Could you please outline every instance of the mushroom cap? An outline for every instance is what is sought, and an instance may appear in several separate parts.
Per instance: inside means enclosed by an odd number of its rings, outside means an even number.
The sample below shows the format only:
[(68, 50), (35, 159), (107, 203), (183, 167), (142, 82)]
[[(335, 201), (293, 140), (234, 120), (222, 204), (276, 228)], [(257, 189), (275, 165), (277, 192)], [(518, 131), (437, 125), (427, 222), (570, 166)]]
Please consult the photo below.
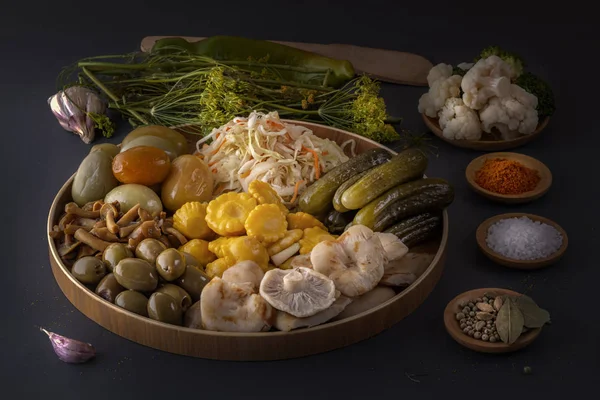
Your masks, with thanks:
[(205, 330), (233, 332), (255, 332), (268, 331), (272, 326), (275, 316), (275, 311), (260, 295), (255, 293), (251, 283), (235, 283), (226, 281), (218, 277), (213, 277), (209, 283), (204, 287), (200, 301), (202, 324)]
[(345, 296), (339, 296), (331, 306), (324, 310), (319, 312), (312, 316), (303, 318), (298, 318), (288, 313), (281, 311), (277, 311), (274, 327), (281, 331), (289, 331), (300, 328), (308, 328), (326, 323), (342, 312), (353, 300)]
[(374, 288), (383, 276), (386, 259), (384, 248), (378, 236), (369, 228), (363, 225), (352, 225), (336, 241), (324, 241), (317, 244), (311, 252), (311, 261), (314, 270), (323, 274), (333, 280), (338, 290), (344, 295), (350, 297), (360, 296)]
[(299, 267), (286, 270), (277, 269), (269, 270), (265, 275), (260, 285), (260, 294), (271, 306), (278, 310), (286, 312), (296, 317), (301, 318), (312, 316), (323, 310), (327, 309), (336, 299), (336, 290), (334, 282), (326, 276), (309, 268)]
[(396, 260), (401, 258), (408, 253), (409, 249), (394, 233), (374, 232), (380, 240), (384, 250), (387, 262)]
[(223, 280), (233, 283), (251, 283), (253, 286), (253, 290), (257, 291), (264, 276), (264, 272), (256, 262), (249, 260), (245, 260), (237, 263), (225, 270), (222, 275)]
[(406, 255), (399, 259), (394, 260), (385, 265), (384, 274), (379, 283), (382, 285), (403, 287), (412, 284), (429, 266), (434, 258), (434, 255), (429, 253), (422, 253), (408, 252)]

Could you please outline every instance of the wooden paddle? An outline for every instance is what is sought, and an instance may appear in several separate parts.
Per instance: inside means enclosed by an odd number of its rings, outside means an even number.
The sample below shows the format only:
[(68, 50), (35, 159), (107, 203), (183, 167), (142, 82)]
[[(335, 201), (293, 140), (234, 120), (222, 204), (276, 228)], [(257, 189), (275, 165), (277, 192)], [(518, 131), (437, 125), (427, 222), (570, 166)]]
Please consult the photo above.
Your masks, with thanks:
[[(281, 44), (316, 53), (331, 58), (348, 60), (352, 63), (357, 73), (365, 73), (380, 81), (413, 86), (427, 86), (427, 75), (433, 64), (424, 57), (411, 53), (365, 47), (342, 44), (321, 44), (279, 41), (272, 41)], [(141, 43), (141, 50), (147, 52), (151, 50), (157, 40), (169, 37), (180, 37), (182, 36), (149, 36), (144, 38)], [(182, 37), (189, 42), (194, 42), (204, 39), (203, 37)]]

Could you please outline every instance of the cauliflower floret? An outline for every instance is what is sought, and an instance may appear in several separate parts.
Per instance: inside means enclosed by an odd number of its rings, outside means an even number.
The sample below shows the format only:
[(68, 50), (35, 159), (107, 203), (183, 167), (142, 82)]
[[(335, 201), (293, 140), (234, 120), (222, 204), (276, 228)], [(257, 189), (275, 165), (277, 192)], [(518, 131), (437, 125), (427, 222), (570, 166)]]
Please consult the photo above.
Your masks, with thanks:
[(419, 100), (418, 111), (432, 118), (436, 117), (439, 110), (441, 109), (448, 98), (456, 98), (460, 96), (460, 88), (462, 77), (459, 75), (453, 75), (446, 78), (440, 78), (435, 81), (427, 93), (423, 94)]
[(448, 98), (443, 107), (439, 112), (439, 123), (443, 133), (444, 137), (453, 140), (479, 140), (482, 134), (480, 121), (476, 112), (465, 105), (461, 98)]
[(483, 130), (489, 133), (494, 128), (498, 129), (501, 133), (504, 140), (509, 140), (521, 134), (529, 134), (536, 130), (538, 123), (538, 114), (537, 109), (538, 100), (536, 96), (526, 91), (516, 84), (511, 84), (510, 89), (510, 94), (505, 97), (492, 97), (487, 104), (479, 113), (482, 124)]
[(461, 82), (461, 87), (463, 91), (462, 99), (467, 106), (475, 110), (479, 110), (483, 108), (491, 97), (497, 97), (502, 98), (508, 96), (510, 92), (511, 79), (514, 75), (514, 71), (510, 65), (497, 56), (494, 55), (480, 60), (466, 72)]
[(430, 69), (427, 77), (428, 85), (430, 88), (434, 82), (440, 79), (445, 79), (449, 78), (452, 74), (452, 69), (453, 71), (452, 65), (440, 63)]

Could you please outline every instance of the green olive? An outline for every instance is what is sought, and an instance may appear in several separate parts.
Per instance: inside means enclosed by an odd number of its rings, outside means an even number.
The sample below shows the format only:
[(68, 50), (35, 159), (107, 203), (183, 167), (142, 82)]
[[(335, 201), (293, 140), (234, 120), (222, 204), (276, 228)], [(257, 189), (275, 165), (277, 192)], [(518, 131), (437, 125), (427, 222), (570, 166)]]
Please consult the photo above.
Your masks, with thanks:
[(167, 140), (177, 147), (177, 155), (188, 154), (188, 144), (186, 138), (180, 132), (164, 126), (150, 125), (138, 127), (128, 133), (122, 141), (121, 145), (126, 146), (131, 142), (141, 137), (152, 136)]
[(112, 157), (110, 158), (114, 158), (120, 151), (119, 147), (117, 145), (110, 143), (100, 143), (102, 144), (97, 144), (93, 146), (90, 150), (90, 153), (97, 151), (101, 151), (106, 153)]
[(112, 158), (108, 153), (101, 151), (96, 151), (89, 154), (82, 160), (74, 177), (71, 189), (72, 200), (81, 207), (90, 202), (103, 198), (119, 184), (118, 180), (114, 176), (112, 170)]
[(106, 267), (103, 261), (93, 256), (85, 256), (76, 261), (73, 265), (71, 271), (75, 278), (82, 283), (87, 284), (94, 285), (98, 284), (107, 273)]
[[(104, 196), (104, 202), (107, 203), (118, 201), (120, 205), (120, 211), (125, 214), (132, 207), (139, 203), (141, 208), (144, 209), (154, 216), (157, 216), (164, 209), (160, 198), (156, 192), (146, 186), (138, 184), (131, 183), (129, 184), (123, 184), (115, 187)], [(112, 165), (111, 167), (111, 175), (112, 173)], [(92, 154), (98, 154), (98, 152)]]
[(149, 297), (147, 308), (148, 316), (153, 319), (159, 321), (175, 325), (182, 325), (182, 321), (183, 313), (181, 307), (175, 299), (166, 293), (156, 292)]
[(201, 314), (201, 305), (200, 301), (196, 301), (184, 314), (184, 326), (189, 328), (198, 329), (203, 329)]
[(114, 303), (117, 295), (122, 292), (127, 290), (119, 284), (116, 279), (113, 273), (109, 273), (100, 281), (95, 290), (95, 293), (109, 302)]
[(158, 284), (158, 275), (156, 270), (153, 265), (146, 261), (141, 259), (131, 258), (127, 258), (120, 261), (115, 267), (113, 272), (119, 284), (125, 288), (142, 292), (149, 292), (155, 290)]
[(147, 146), (159, 148), (163, 150), (169, 157), (171, 161), (178, 156), (178, 147), (172, 142), (166, 139), (160, 137), (147, 135), (149, 136), (141, 136), (134, 139), (123, 145), (121, 152), (123, 152), (131, 148), (141, 146)]
[(186, 261), (186, 265), (192, 265), (198, 267), (202, 267), (200, 263), (194, 256), (189, 253), (185, 252), (182, 252), (182, 253), (185, 257)]
[(129, 258), (133, 258), (133, 252), (125, 244), (121, 243), (111, 243), (103, 252), (102, 258), (108, 270), (112, 272), (114, 268), (122, 259)]
[(207, 275), (199, 268), (192, 265), (187, 265), (184, 274), (174, 282), (188, 292), (194, 301), (198, 301), (200, 299), (201, 293), (204, 287), (209, 282), (211, 278)]
[(172, 284), (164, 284), (154, 292), (168, 294), (176, 300), (180, 306), (183, 312), (186, 312), (192, 304), (192, 298), (184, 289), (179, 286)]
[(137, 246), (135, 250), (135, 255), (136, 257), (147, 261), (152, 264), (155, 264), (156, 259), (161, 252), (167, 249), (166, 245), (157, 239), (153, 238), (146, 238), (141, 241)]
[(148, 317), (147, 305), (148, 303), (148, 298), (141, 293), (133, 290), (125, 290), (117, 295), (115, 299), (115, 304), (120, 307), (132, 312), (143, 316)]
[(160, 253), (156, 259), (156, 268), (159, 274), (167, 281), (173, 281), (179, 278), (185, 272), (186, 264), (186, 258), (181, 252), (174, 248), (168, 248)]

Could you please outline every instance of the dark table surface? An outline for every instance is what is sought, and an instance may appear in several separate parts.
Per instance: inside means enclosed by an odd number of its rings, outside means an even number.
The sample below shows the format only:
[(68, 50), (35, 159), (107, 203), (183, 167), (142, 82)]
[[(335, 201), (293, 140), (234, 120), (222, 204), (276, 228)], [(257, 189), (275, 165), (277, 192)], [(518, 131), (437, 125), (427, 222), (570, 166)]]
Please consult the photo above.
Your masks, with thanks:
[[(9, 192), (2, 199), (3, 221), (9, 223), (4, 244), (3, 281), (4, 292), (0, 381), (4, 398), (56, 397), (61, 399), (140, 398), (222, 398), (354, 398), (372, 395), (404, 396), (418, 393), (492, 397), (505, 390), (519, 398), (533, 394), (557, 396), (591, 388), (598, 374), (598, 323), (595, 293), (600, 275), (594, 249), (598, 242), (598, 186), (589, 172), (598, 171), (595, 118), (598, 114), (596, 52), (598, 29), (592, 24), (590, 12), (563, 2), (559, 10), (546, 5), (547, 16), (540, 16), (537, 8), (518, 7), (518, 16), (509, 16), (514, 9), (507, 4), (485, 4), (463, 11), (454, 3), (422, 4), (422, 10), (409, 10), (391, 2), (369, 1), (359, 6), (344, 2), (316, 2), (295, 6), (282, 1), (258, 2), (147, 2), (89, 2), (62, 1), (33, 6), (25, 2), (13, 2), (0, 13), (0, 74), (2, 127), (6, 143), (0, 150)], [(550, 193), (532, 204), (510, 207), (486, 201), (467, 188), (463, 169), (480, 153), (453, 147), (432, 136), (440, 156), (431, 160), (428, 174), (449, 179), (458, 193), (449, 211), (451, 225), (446, 270), (432, 293), (416, 311), (389, 330), (357, 344), (324, 354), (277, 362), (243, 363), (202, 360), (156, 351), (114, 335), (80, 313), (65, 298), (53, 278), (47, 256), (46, 215), (56, 192), (75, 170), (89, 149), (78, 137), (61, 129), (45, 102), (56, 91), (55, 79), (62, 67), (86, 56), (136, 51), (143, 36), (162, 34), (206, 36), (224, 34), (293, 41), (346, 43), (421, 53), (435, 64), (468, 61), (486, 44), (499, 44), (524, 55), (532, 71), (547, 79), (555, 90), (558, 110), (543, 135), (537, 141), (515, 150), (538, 158), (550, 167), (555, 179)], [(482, 355), (457, 345), (444, 330), (442, 314), (447, 302), (460, 292), (479, 287), (503, 287), (530, 294), (551, 313), (553, 322), (530, 347), (510, 355)], [(560, 223), (569, 234), (570, 246), (562, 261), (549, 268), (533, 272), (504, 269), (485, 258), (476, 248), (475, 231), (480, 222), (493, 215), (517, 210), (543, 215)], [(95, 361), (78, 367), (60, 362), (53, 353), (47, 338), (36, 326), (93, 343), (100, 353)], [(418, 97), (427, 89), (395, 85), (382, 85), (390, 114), (405, 117), (404, 128), (425, 130), (417, 110)], [(110, 142), (119, 143), (129, 128), (123, 124)], [(523, 366), (531, 366), (533, 374), (523, 375)]]

